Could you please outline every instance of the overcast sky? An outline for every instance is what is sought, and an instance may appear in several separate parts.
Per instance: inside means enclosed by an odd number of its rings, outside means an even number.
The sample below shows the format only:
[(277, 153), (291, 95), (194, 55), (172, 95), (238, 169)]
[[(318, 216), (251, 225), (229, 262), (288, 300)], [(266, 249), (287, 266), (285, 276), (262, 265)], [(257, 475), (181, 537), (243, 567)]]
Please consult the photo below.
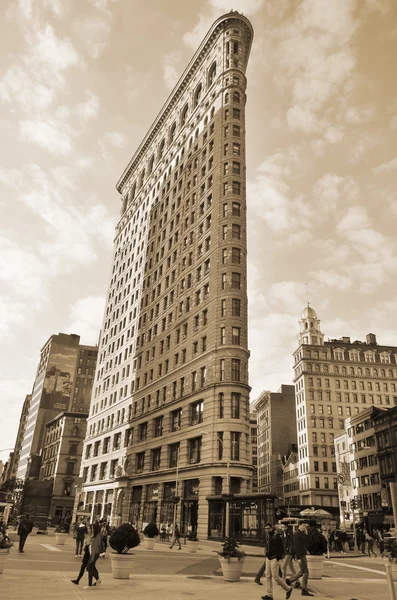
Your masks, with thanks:
[(355, 341), (374, 331), (380, 343), (397, 345), (397, 241), (397, 142), (397, 3), (393, 0), (19, 0), (2, 0), (0, 75), (0, 223), (0, 327), (1, 343), (0, 402), (0, 450), (13, 446), (24, 396), (31, 391), (41, 347), (52, 333), (80, 333), (82, 343), (96, 344), (100, 328), (111, 261), (114, 227), (120, 212), (120, 198), (114, 186), (214, 19), (233, 8), (250, 17), (255, 33), (248, 73), (247, 134), (247, 183), (249, 259), (249, 330), (251, 400), (264, 389), (277, 390), (282, 383), (292, 383), (292, 353), (297, 347), (298, 320), (306, 302), (306, 281), (311, 304), (318, 313), (326, 339), (349, 334)]

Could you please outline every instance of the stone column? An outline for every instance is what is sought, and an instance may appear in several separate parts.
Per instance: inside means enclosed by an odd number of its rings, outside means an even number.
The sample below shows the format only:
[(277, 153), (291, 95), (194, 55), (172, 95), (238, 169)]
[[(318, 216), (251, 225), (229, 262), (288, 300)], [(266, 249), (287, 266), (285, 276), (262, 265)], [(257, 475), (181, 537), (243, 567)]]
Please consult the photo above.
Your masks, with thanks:
[(211, 495), (212, 487), (212, 478), (209, 474), (208, 476), (200, 477), (199, 493), (198, 508), (198, 526), (197, 537), (203, 540), (208, 538), (208, 529), (209, 507), (208, 501), (206, 499), (207, 496)]

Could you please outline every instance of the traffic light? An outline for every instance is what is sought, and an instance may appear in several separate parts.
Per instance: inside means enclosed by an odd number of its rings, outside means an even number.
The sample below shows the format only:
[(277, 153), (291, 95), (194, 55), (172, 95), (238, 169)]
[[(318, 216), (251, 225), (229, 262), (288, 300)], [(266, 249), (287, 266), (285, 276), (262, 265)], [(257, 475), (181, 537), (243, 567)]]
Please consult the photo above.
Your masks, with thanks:
[(351, 509), (354, 510), (352, 511), (357, 510), (357, 498), (355, 497), (351, 499)]

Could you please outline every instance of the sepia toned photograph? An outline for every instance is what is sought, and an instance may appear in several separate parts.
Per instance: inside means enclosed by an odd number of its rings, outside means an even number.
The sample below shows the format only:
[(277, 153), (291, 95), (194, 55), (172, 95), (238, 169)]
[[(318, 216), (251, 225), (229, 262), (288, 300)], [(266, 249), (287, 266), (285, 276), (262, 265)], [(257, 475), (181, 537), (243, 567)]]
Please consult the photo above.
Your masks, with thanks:
[(0, 595), (6, 600), (63, 600), (95, 594), (112, 600), (188, 596), (213, 599), (284, 600), (301, 596), (346, 600), (396, 600), (397, 568), (397, 299), (397, 77), (397, 3), (393, 0), (235, 0), (232, 6), (222, 0), (3, 0), (1, 13), (0, 128), (0, 331), (2, 340), (0, 394)]

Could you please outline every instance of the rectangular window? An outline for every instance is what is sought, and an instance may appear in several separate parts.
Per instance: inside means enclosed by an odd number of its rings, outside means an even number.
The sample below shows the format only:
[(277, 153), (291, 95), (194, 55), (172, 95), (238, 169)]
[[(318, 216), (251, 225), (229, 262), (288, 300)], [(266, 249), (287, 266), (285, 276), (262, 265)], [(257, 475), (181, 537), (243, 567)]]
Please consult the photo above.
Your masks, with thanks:
[(232, 280), (231, 285), (232, 289), (241, 289), (241, 276), (239, 273), (233, 272), (232, 275)]
[(237, 161), (233, 161), (232, 164), (232, 170), (233, 174), (237, 174), (240, 175), (241, 173), (241, 164)]
[(179, 443), (177, 443), (169, 446), (169, 468), (176, 468), (178, 464), (179, 447)]
[(223, 299), (221, 301), (221, 317), (225, 317), (226, 315), (226, 301), (227, 300)]
[(224, 381), (225, 379), (225, 359), (220, 359), (220, 381)]
[(162, 436), (163, 430), (163, 416), (158, 416), (154, 421), (154, 437), (158, 437)]
[(240, 225), (236, 224), (232, 224), (232, 238), (237, 239), (241, 239), (241, 229)]
[(192, 464), (199, 463), (201, 459), (201, 437), (197, 438), (196, 438), (189, 440), (188, 441), (188, 450), (189, 462)]
[(230, 441), (231, 445), (230, 450), (230, 456), (231, 460), (239, 460), (240, 448), (240, 432), (230, 432)]
[(232, 316), (235, 316), (240, 317), (241, 315), (241, 301), (238, 299), (234, 299), (233, 297), (232, 302)]
[(203, 422), (203, 414), (204, 404), (203, 400), (199, 400), (199, 401), (192, 403), (190, 407), (191, 409), (191, 416), (190, 425), (196, 425)]
[(237, 393), (231, 393), (231, 418), (239, 419), (240, 417), (240, 404), (241, 394)]
[(231, 375), (232, 381), (240, 381), (241, 374), (240, 371), (241, 367), (241, 363), (240, 359), (232, 359), (231, 363), (232, 368)]
[(240, 182), (234, 181), (232, 181), (232, 193), (238, 195), (240, 195), (241, 191), (241, 186)]
[(232, 248), (232, 263), (235, 264), (240, 264), (241, 262), (241, 250), (238, 248)]
[(152, 452), (151, 461), (151, 469), (152, 471), (159, 470), (160, 468), (161, 452), (161, 448), (157, 448), (150, 451)]
[(240, 331), (241, 331), (239, 327), (232, 327), (232, 344), (239, 345), (240, 345)]
[(225, 327), (221, 327), (220, 330), (220, 343), (221, 345), (225, 345), (226, 343), (226, 329)]
[(218, 398), (218, 405), (219, 409), (218, 414), (219, 414), (219, 418), (224, 418), (224, 395), (223, 393), (219, 393)]

